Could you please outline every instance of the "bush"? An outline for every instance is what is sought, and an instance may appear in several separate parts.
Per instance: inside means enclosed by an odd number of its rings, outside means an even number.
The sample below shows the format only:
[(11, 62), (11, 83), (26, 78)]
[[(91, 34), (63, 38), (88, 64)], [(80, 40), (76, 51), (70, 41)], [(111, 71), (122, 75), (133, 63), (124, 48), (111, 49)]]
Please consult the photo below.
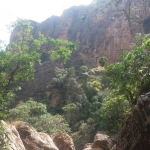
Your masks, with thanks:
[(94, 135), (97, 133), (92, 129), (94, 129), (93, 125), (87, 122), (81, 121), (80, 121), (77, 126), (78, 126), (78, 131), (72, 133), (71, 136), (73, 139), (76, 149), (82, 149), (86, 143), (91, 143), (92, 139), (93, 141)]
[(54, 116), (48, 113), (45, 105), (41, 103), (36, 102), (32, 100), (30, 100), (24, 103), (20, 103), (16, 108), (10, 110), (10, 115), (9, 115), (11, 120), (18, 121), (22, 121), (27, 122), (37, 129), (39, 131), (46, 132), (50, 134), (60, 132), (60, 131), (65, 132), (70, 132), (70, 130), (69, 126), (66, 121), (65, 121), (61, 115), (56, 115)]
[(112, 92), (112, 94), (111, 92), (108, 96), (107, 95), (104, 99), (102, 106), (100, 110), (100, 129), (103, 130), (110, 132), (108, 133), (113, 133), (117, 132), (122, 123), (122, 122), (125, 118), (125, 116), (129, 110), (129, 103), (123, 95), (118, 95)]

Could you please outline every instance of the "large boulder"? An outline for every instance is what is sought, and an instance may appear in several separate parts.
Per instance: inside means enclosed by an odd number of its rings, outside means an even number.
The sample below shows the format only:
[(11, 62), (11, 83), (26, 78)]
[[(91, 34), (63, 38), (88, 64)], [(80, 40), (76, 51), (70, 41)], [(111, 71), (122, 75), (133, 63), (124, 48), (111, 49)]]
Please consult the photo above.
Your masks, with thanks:
[[(11, 150), (26, 150), (21, 139), (19, 134), (15, 127), (16, 126), (10, 125), (9, 126), (6, 122), (2, 121), (1, 120), (1, 124), (4, 126), (5, 132), (7, 135), (8, 136), (2, 136), (5, 138), (6, 144), (7, 145), (8, 143), (9, 147), (8, 149)], [(3, 149), (1, 146), (1, 150)]]
[(103, 150), (110, 150), (110, 149), (112, 146), (112, 142), (111, 138), (107, 135), (99, 133), (97, 133), (94, 138), (94, 142), (93, 143), (92, 148), (101, 148)]
[(115, 137), (111, 137), (105, 134), (99, 133), (97, 133), (94, 138), (94, 139), (93, 143), (89, 143), (85, 144), (84, 148), (82, 149), (85, 150), (109, 150), (113, 148), (113, 147), (116, 143)]
[(75, 148), (72, 138), (66, 133), (60, 133), (62, 132), (59, 133), (55, 136), (53, 140), (55, 144), (58, 148), (60, 150), (75, 150)]
[[(39, 133), (31, 126), (27, 123), (23, 122), (17, 122), (13, 123), (18, 131), (22, 140), (26, 150), (59, 150), (55, 145), (51, 138), (46, 134), (44, 133)], [(20, 150), (19, 148), (18, 150)]]

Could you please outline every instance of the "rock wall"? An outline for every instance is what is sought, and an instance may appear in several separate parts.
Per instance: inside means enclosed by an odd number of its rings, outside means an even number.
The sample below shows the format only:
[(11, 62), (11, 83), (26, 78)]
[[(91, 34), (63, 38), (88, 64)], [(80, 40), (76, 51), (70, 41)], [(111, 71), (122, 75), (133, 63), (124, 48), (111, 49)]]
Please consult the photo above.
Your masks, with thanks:
[[(96, 9), (96, 4), (92, 4), (87, 6), (74, 6), (64, 11), (61, 17), (53, 16), (40, 23), (38, 23), (31, 21), (34, 28), (33, 35), (36, 36), (39, 31), (47, 37), (57, 38), (70, 40), (72, 41), (79, 42), (79, 45), (77, 49), (73, 54), (70, 61), (68, 61), (67, 66), (77, 66), (86, 65), (91, 67), (95, 67), (99, 65), (99, 58), (103, 56), (108, 56), (110, 62), (115, 62), (119, 53), (123, 50), (129, 49), (130, 40), (130, 36), (128, 28), (127, 22), (124, 18), (124, 15), (121, 13), (115, 15), (117, 16), (112, 16), (112, 13), (105, 13), (102, 17), (97, 16), (100, 14)], [(10, 38), (10, 42), (13, 42), (15, 39), (15, 31)], [(43, 52), (50, 48), (45, 46), (42, 50)], [(84, 16), (86, 18), (83, 20)]]
[[(47, 37), (57, 38), (70, 40), (72, 41), (79, 42), (78, 48), (73, 53), (70, 59), (64, 67), (71, 67), (73, 66), (78, 69), (81, 65), (85, 65), (91, 68), (99, 66), (99, 59), (103, 56), (108, 56), (108, 62), (111, 63), (116, 61), (118, 56), (122, 50), (129, 50), (130, 45), (131, 41), (131, 37), (128, 25), (127, 19), (125, 19), (124, 13), (117, 13), (114, 15), (111, 10), (113, 8), (106, 9), (103, 15), (99, 17), (100, 13), (98, 12), (95, 3), (87, 6), (74, 6), (64, 11), (61, 17), (53, 16), (40, 23), (32, 21), (31, 22), (34, 28), (32, 32), (35, 38), (39, 31)], [(36, 97), (36, 99), (42, 99), (46, 92), (46, 88), (54, 74), (54, 67), (57, 66), (62, 67), (60, 61), (53, 61), (49, 58), (45, 52), (50, 48), (45, 46), (41, 50), (42, 54), (41, 59), (43, 64), (39, 65), (37, 63), (35, 67), (36, 69), (35, 78), (35, 82), (26, 83), (22, 85), (22, 91), (19, 92), (18, 97), (23, 100), (29, 97)], [(15, 29), (11, 35), (10, 42), (14, 42), (17, 38), (15, 34)]]

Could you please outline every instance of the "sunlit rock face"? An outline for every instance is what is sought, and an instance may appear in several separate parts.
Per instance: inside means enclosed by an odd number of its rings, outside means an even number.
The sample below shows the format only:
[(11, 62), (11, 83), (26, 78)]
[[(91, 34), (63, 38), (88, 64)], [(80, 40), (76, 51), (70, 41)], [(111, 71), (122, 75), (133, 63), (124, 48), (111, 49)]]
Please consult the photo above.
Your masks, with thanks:
[(105, 134), (99, 133), (97, 133), (94, 138), (93, 143), (89, 143), (85, 144), (84, 148), (82, 149), (85, 150), (93, 150), (91, 149), (95, 150), (93, 149), (102, 150), (110, 150), (110, 149), (114, 150), (113, 147), (115, 147), (116, 142), (115, 137), (111, 137)]
[[(36, 37), (39, 31), (47, 37), (57, 38), (71, 40), (79, 43), (77, 50), (73, 51), (73, 53), (70, 59), (64, 66), (65, 67), (71, 67), (73, 66), (78, 69), (81, 65), (85, 65), (91, 68), (99, 66), (99, 61), (102, 56), (108, 56), (108, 62), (111, 63), (117, 61), (118, 56), (122, 50), (129, 50), (130, 44), (132, 42), (127, 20), (124, 15), (124, 13), (117, 13), (114, 15), (112, 15), (111, 8), (107, 8), (105, 12), (101, 17), (100, 13), (97, 11), (95, 3), (87, 6), (74, 6), (64, 11), (61, 17), (53, 16), (40, 23), (34, 21), (30, 21), (33, 26), (33, 36)], [(51, 79), (54, 75), (54, 66), (62, 67), (61, 61), (52, 61), (49, 57), (45, 52), (51, 48), (45, 45), (41, 50), (42, 55), (41, 58), (42, 64), (40, 65), (36, 64), (35, 66), (36, 70), (35, 75), (35, 82), (26, 83), (22, 85), (22, 91), (20, 91), (19, 98), (23, 99), (27, 99), (27, 97), (35, 97), (39, 99), (43, 98), (45, 94), (47, 85), (50, 84)], [(10, 41), (11, 42), (15, 41), (18, 38), (14, 29), (14, 32), (11, 34)]]
[[(13, 125), (5, 123), (4, 121), (0, 121), (4, 127), (6, 134), (4, 137), (6, 142), (7, 142), (6, 145), (8, 146), (8, 150), (75, 150), (75, 147), (72, 139), (67, 133), (63, 133), (61, 132), (56, 134), (55, 137), (53, 134), (53, 140), (48, 134), (41, 132), (37, 132), (32, 126), (25, 122), (19, 121), (13, 123)], [(5, 147), (0, 147), (2, 149)]]
[[(20, 137), (19, 133), (16, 129), (15, 126), (7, 124), (7, 123), (1, 120), (0, 123), (3, 125), (7, 136), (4, 136), (6, 143), (6, 145), (10, 145), (9, 146), (9, 147), (7, 146), (8, 150), (26, 150), (22, 141)], [(0, 147), (2, 150), (3, 150), (4, 147)]]
[[(113, 62), (117, 60), (118, 53), (124, 49), (129, 49), (130, 39), (127, 22), (124, 18), (124, 14), (123, 16), (122, 13), (112, 16), (112, 12), (106, 13), (100, 17), (100, 13), (96, 9), (96, 5), (92, 4), (87, 6), (74, 6), (64, 11), (61, 17), (53, 16), (40, 23), (36, 23), (35, 21), (30, 21), (34, 28), (33, 31), (33, 35), (36, 36), (39, 32), (43, 33), (47, 37), (65, 39), (77, 42), (79, 42), (78, 47), (71, 58), (71, 61), (68, 61), (67, 66), (74, 65), (78, 66), (81, 65), (87, 65), (91, 67), (96, 67), (99, 63), (99, 58), (103, 56), (108, 56), (109, 62)], [(10, 38), (10, 42), (13, 42), (16, 38), (15, 32), (13, 32)], [(45, 51), (50, 48), (45, 46), (42, 50)]]
[(43, 133), (41, 132), (37, 132), (32, 126), (27, 123), (23, 122), (18, 122), (14, 123), (14, 124), (16, 128), (19, 133), (19, 134), (24, 146), (25, 146), (25, 150), (58, 150), (58, 149), (55, 145), (53, 141), (48, 134)]
[(75, 150), (75, 148), (72, 138), (66, 133), (60, 133), (62, 132), (59, 133), (55, 136), (53, 140), (55, 144), (58, 148), (60, 150)]

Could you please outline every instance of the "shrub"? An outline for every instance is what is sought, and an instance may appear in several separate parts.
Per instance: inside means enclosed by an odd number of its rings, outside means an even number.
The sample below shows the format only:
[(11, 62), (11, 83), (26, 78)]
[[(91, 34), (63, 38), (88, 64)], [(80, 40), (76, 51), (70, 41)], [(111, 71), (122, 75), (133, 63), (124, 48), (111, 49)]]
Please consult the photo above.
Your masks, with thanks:
[(104, 130), (110, 132), (108, 133), (113, 133), (117, 132), (122, 123), (122, 122), (125, 118), (125, 116), (129, 110), (129, 103), (123, 95), (114, 95), (114, 93), (110, 93), (109, 95), (105, 97), (100, 111), (100, 126), (101, 130)]
[(66, 121), (65, 121), (61, 115), (52, 115), (47, 112), (46, 105), (45, 105), (41, 103), (36, 102), (32, 100), (30, 100), (24, 103), (20, 103), (16, 108), (10, 110), (10, 115), (9, 115), (11, 120), (18, 121), (16, 120), (27, 122), (37, 129), (39, 131), (46, 132), (50, 134), (60, 132), (60, 131), (65, 132), (70, 132), (70, 130), (69, 126)]

